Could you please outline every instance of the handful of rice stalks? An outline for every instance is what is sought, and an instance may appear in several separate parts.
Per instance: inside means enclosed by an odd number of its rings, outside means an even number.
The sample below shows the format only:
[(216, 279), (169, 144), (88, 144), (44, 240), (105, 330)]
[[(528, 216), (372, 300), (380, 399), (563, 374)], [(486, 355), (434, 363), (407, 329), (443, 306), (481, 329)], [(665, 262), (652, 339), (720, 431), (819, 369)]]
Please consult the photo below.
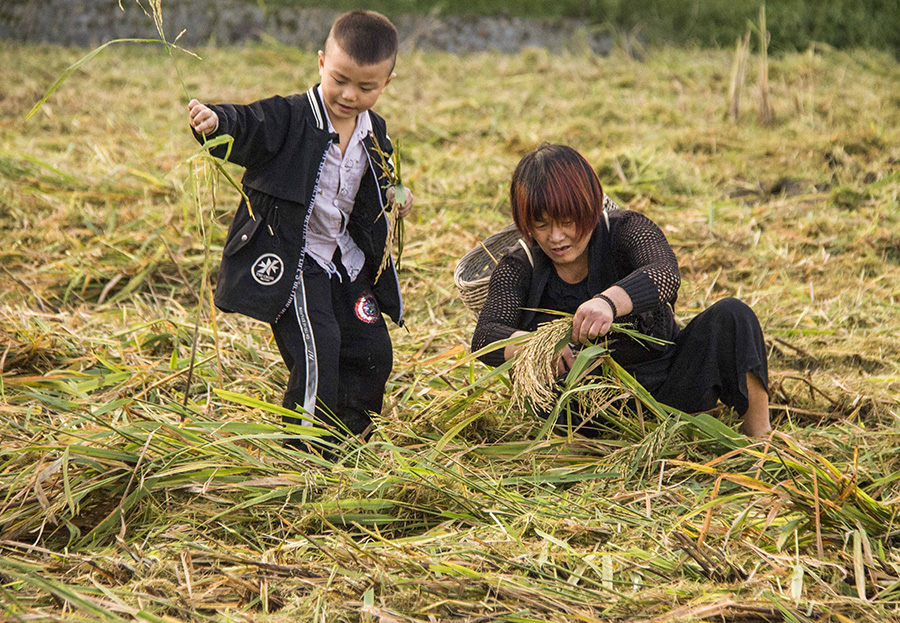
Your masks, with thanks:
[(556, 390), (557, 382), (556, 363), (562, 350), (571, 338), (572, 326), (572, 316), (564, 316), (539, 326), (527, 340), (524, 346), (517, 354), (512, 376), (512, 394), (515, 402), (521, 409), (529, 400), (536, 409), (548, 411), (554, 407), (558, 395)]
[[(370, 133), (374, 148), (379, 157), (378, 165), (381, 170), (382, 188), (392, 188), (394, 192), (394, 203), (398, 206), (402, 206), (406, 201), (408, 191), (402, 182), (399, 143), (396, 143), (392, 161), (391, 157), (382, 149), (375, 136)], [(388, 222), (387, 235), (383, 256), (374, 280), (376, 283), (389, 262), (394, 241), (397, 241), (398, 248), (396, 265), (399, 269), (404, 243), (404, 231), (403, 218), (399, 214), (399, 208), (388, 212), (385, 208), (381, 214)]]
[[(551, 411), (556, 404), (560, 394), (559, 389), (560, 381), (556, 365), (562, 351), (571, 339), (573, 315), (565, 314), (556, 319), (539, 326), (527, 339), (522, 349), (518, 352), (512, 371), (512, 393), (515, 404), (521, 409), (529, 401), (536, 410)], [(618, 333), (636, 340), (657, 343), (668, 343), (664, 340), (645, 335), (628, 326), (614, 323), (611, 327), (610, 333)], [(567, 384), (580, 382), (595, 366), (586, 366), (576, 379), (567, 379)], [(608, 399), (608, 392), (602, 392), (589, 398), (595, 402), (602, 403)]]

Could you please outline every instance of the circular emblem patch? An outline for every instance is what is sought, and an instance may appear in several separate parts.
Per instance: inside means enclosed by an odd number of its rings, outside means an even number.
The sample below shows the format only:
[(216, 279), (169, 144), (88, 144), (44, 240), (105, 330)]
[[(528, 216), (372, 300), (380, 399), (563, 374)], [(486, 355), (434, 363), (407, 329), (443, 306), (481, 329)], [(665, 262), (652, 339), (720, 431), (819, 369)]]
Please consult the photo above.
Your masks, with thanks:
[(268, 253), (260, 256), (254, 263), (251, 269), (251, 273), (255, 281), (264, 286), (269, 286), (273, 285), (279, 281), (283, 275), (284, 271), (284, 264), (280, 257), (272, 253)]
[(379, 310), (373, 294), (369, 291), (365, 291), (359, 298), (354, 305), (354, 309), (357, 317), (362, 321), (369, 324), (373, 324), (377, 322), (379, 318)]

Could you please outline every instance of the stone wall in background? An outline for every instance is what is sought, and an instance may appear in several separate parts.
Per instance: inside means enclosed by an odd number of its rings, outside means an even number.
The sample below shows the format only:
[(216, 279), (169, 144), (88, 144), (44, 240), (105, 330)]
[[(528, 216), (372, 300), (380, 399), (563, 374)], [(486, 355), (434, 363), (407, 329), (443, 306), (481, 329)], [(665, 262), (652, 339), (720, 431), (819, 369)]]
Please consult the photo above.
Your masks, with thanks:
[[(404, 48), (430, 49), (459, 53), (493, 50), (512, 53), (527, 47), (545, 48), (553, 52), (566, 50), (607, 54), (614, 43), (610, 34), (590, 30), (585, 22), (571, 19), (533, 20), (513, 17), (437, 16), (405, 15), (394, 19)], [(184, 46), (213, 45), (238, 45), (270, 37), (284, 44), (307, 49), (319, 49), (338, 11), (324, 9), (292, 9), (238, 0), (164, 0), (162, 4), (166, 37), (171, 41), (183, 30), (179, 43)], [(16, 42), (51, 43), (69, 46), (92, 47), (113, 39), (128, 38), (159, 38), (153, 21), (141, 7), (149, 8), (149, 1), (119, 0), (1, 0), (0, 5), (0, 38)]]

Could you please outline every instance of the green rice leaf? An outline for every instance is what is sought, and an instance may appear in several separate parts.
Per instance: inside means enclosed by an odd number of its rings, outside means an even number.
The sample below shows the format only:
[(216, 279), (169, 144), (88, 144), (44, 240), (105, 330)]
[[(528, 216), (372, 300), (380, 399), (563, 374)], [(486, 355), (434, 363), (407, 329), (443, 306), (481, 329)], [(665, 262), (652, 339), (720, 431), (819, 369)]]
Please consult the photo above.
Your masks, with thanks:
[(43, 96), (32, 108), (26, 116), (25, 121), (31, 118), (34, 114), (71, 75), (75, 71), (88, 62), (109, 46), (120, 43), (166, 43), (159, 39), (143, 39), (127, 38), (109, 41), (96, 48), (68, 67)]

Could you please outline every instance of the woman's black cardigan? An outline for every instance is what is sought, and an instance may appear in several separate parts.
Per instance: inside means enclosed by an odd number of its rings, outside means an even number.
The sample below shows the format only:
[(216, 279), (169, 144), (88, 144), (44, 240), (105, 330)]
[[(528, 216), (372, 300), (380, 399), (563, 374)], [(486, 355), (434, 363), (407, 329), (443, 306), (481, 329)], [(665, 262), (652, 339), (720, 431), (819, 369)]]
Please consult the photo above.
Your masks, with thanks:
[[(590, 293), (597, 294), (614, 285), (622, 287), (632, 300), (633, 311), (626, 316), (617, 318), (615, 322), (631, 324), (643, 333), (664, 339), (673, 339), (678, 330), (674, 318), (673, 308), (680, 283), (680, 273), (675, 255), (659, 226), (640, 213), (616, 209), (608, 211), (608, 222), (601, 217), (588, 245), (588, 288)], [(535, 242), (530, 248), (534, 266), (519, 244), (509, 250), (492, 273), (486, 303), (480, 312), (472, 343), (472, 351), (477, 351), (494, 342), (508, 338), (516, 330), (531, 331), (551, 317), (532, 310), (539, 309), (554, 267), (550, 259)], [(619, 338), (612, 346), (615, 359), (624, 367), (658, 357), (668, 347), (644, 345), (627, 338)], [(498, 366), (504, 362), (503, 349), (499, 349), (483, 354), (480, 358), (487, 365)]]

